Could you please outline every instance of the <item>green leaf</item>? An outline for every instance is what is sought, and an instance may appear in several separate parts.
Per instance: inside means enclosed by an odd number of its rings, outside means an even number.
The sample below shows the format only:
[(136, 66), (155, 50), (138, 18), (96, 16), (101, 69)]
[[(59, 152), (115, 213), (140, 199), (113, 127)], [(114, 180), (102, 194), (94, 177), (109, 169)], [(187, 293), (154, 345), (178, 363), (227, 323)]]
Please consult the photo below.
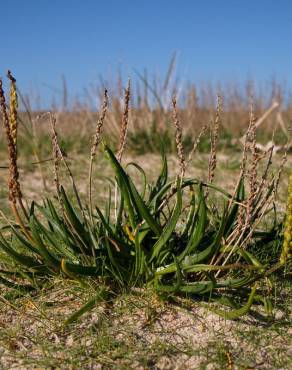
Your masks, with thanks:
[[(105, 145), (105, 151), (107, 154), (119, 180), (118, 183), (125, 199), (126, 203), (128, 203), (128, 210), (131, 221), (132, 217), (131, 225), (133, 229), (136, 229), (136, 222), (132, 221), (134, 217), (132, 207), (134, 206), (140, 217), (146, 221), (149, 226), (158, 237), (161, 232), (161, 228), (156, 221), (145, 204), (138, 192), (132, 181), (125, 172), (110, 149)], [(129, 199), (129, 195), (133, 203), (132, 205)]]
[(65, 191), (63, 187), (61, 185), (60, 192), (61, 192), (61, 196), (66, 214), (67, 215), (70, 222), (70, 224), (75, 230), (81, 240), (84, 240), (84, 243), (83, 243), (85, 247), (89, 248), (90, 240), (89, 234), (77, 213), (72, 205), (69, 200)]
[[(182, 284), (179, 288), (179, 292), (186, 294), (197, 294), (199, 295), (204, 294), (211, 291), (215, 288), (215, 285), (213, 281), (203, 281), (201, 282), (196, 282), (183, 285)], [(173, 285), (170, 285), (156, 284), (155, 289), (160, 292), (173, 293), (174, 289)]]
[(207, 223), (207, 208), (206, 206), (204, 193), (202, 189), (202, 185), (200, 185), (199, 190), (199, 202), (198, 211), (195, 217), (194, 218), (194, 223), (197, 221), (195, 229), (190, 237), (189, 241), (185, 249), (181, 254), (179, 257), (180, 262), (186, 255), (187, 255), (195, 251), (199, 245), (204, 235), (205, 228)]
[(154, 197), (166, 183), (168, 178), (168, 168), (167, 159), (164, 151), (163, 149), (162, 156), (162, 166), (161, 171), (154, 186), (149, 195), (149, 197), (148, 201), (151, 202)]
[(13, 258), (16, 262), (25, 266), (29, 268), (36, 269), (40, 270), (38, 271), (48, 272), (47, 268), (43, 265), (41, 264), (33, 258), (19, 253), (9, 246), (10, 245), (6, 242), (1, 233), (0, 234), (0, 248), (2, 248), (5, 252), (7, 254)]
[(116, 232), (112, 229), (111, 224), (106, 220), (101, 211), (98, 207), (96, 207), (96, 211), (107, 233), (110, 237), (112, 239), (121, 247), (122, 245), (125, 249), (129, 249), (128, 248), (127, 244), (118, 237)]
[[(181, 264), (183, 270), (188, 267), (194, 265), (203, 261), (213, 256), (220, 247), (220, 244), (224, 230), (225, 222), (224, 216), (222, 216), (221, 224), (218, 230), (212, 243), (204, 250), (196, 254), (186, 255)], [(159, 268), (159, 274), (162, 275), (171, 273), (175, 272), (176, 268), (174, 264), (173, 263), (163, 268)]]
[(99, 292), (85, 304), (77, 311), (75, 312), (64, 322), (64, 326), (67, 326), (71, 324), (77, 320), (83, 315), (87, 312), (91, 310), (96, 304), (99, 301), (107, 299), (108, 295), (108, 291), (104, 288), (101, 288)]
[(61, 266), (60, 267), (60, 262), (53, 254), (49, 252), (44, 244), (42, 239), (40, 235), (40, 224), (36, 217), (35, 216), (31, 216), (30, 221), (29, 220), (30, 227), (35, 243), (35, 247), (37, 247), (39, 251), (39, 253), (49, 265), (55, 268), (59, 271)]
[(152, 230), (157, 236), (160, 236), (161, 232), (161, 228), (160, 226), (155, 219), (151, 214), (148, 208), (145, 204), (143, 200), (136, 189), (131, 179), (129, 179), (129, 184), (131, 192), (130, 194), (134, 204), (142, 219), (144, 219)]
[(141, 173), (142, 177), (142, 184), (143, 184), (141, 197), (144, 199), (146, 191), (147, 183), (147, 179), (146, 174), (142, 167), (137, 164), (134, 162), (129, 162), (126, 167), (131, 166), (133, 166)]
[(265, 268), (264, 267), (257, 259), (257, 258), (252, 255), (252, 253), (251, 253), (246, 250), (239, 248), (238, 247), (237, 251), (247, 262), (252, 264), (252, 265), (261, 269)]
[(180, 181), (178, 181), (177, 192), (177, 197), (176, 204), (171, 216), (157, 241), (154, 245), (152, 249), (152, 255), (150, 259), (151, 263), (156, 257), (159, 261), (159, 255), (172, 235), (173, 232), (176, 226), (181, 213), (182, 205), (182, 194), (180, 185)]
[(109, 161), (115, 172), (117, 179), (117, 184), (121, 193), (122, 198), (124, 199), (129, 216), (130, 222), (133, 229), (137, 228), (136, 227), (135, 215), (134, 214), (133, 206), (130, 199), (130, 193), (129, 186), (128, 177), (113, 153), (106, 144), (105, 146), (104, 144), (104, 150)]
[(208, 307), (209, 310), (225, 318), (226, 319), (233, 320), (238, 318), (248, 313), (252, 305), (256, 291), (256, 285), (254, 285), (251, 291), (250, 295), (246, 304), (240, 308), (229, 312), (216, 309), (215, 309)]
[(189, 210), (187, 218), (185, 224), (185, 226), (181, 234), (182, 238), (189, 238), (189, 232), (194, 226), (196, 218), (197, 215), (195, 215), (196, 207), (196, 202), (195, 193), (192, 186), (190, 186), (191, 197)]

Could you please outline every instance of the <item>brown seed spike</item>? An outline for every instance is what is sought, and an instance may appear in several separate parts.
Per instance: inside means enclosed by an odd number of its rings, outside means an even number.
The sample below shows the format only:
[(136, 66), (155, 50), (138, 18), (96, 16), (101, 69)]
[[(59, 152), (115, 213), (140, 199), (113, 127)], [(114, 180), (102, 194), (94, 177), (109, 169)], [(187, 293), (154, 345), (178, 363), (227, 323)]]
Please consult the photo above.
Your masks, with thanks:
[(6, 106), (5, 97), (2, 83), (2, 79), (0, 79), (0, 104), (3, 118), (3, 122), (6, 132), (7, 136), (11, 136), (10, 135), (9, 118), (7, 113)]
[(91, 148), (91, 158), (92, 158), (96, 155), (96, 151), (101, 139), (101, 133), (107, 110), (108, 104), (108, 93), (106, 89), (105, 88), (104, 95), (104, 99), (100, 114), (96, 127), (96, 129), (93, 140), (93, 144)]
[(180, 174), (181, 178), (183, 178), (186, 170), (186, 163), (185, 158), (184, 149), (182, 141), (182, 129), (180, 121), (178, 115), (177, 106), (177, 102), (176, 97), (173, 97), (172, 101), (173, 109), (173, 121), (175, 128), (175, 136), (177, 151), (179, 159), (180, 167)]
[(17, 114), (18, 104), (18, 100), (16, 86), (16, 80), (12, 75), (10, 71), (8, 70), (7, 76), (11, 82), (10, 91), (9, 113), (10, 123), (10, 133), (14, 142), (15, 148), (16, 151), (17, 149), (16, 144), (17, 140), (17, 136), (18, 118)]
[(0, 78), (0, 104), (2, 112), (3, 118), (4, 130), (5, 128), (8, 149), (9, 163), (9, 178), (8, 182), (9, 192), (9, 200), (16, 204), (16, 199), (21, 199), (22, 197), (19, 181), (19, 174), (17, 164), (17, 157), (16, 144), (13, 138), (11, 131), (11, 127), (9, 119), (7, 112), (6, 107), (5, 97), (2, 85), (2, 81)]
[(120, 132), (119, 147), (117, 157), (118, 161), (121, 162), (123, 153), (125, 148), (127, 135), (128, 128), (129, 114), (130, 93), (131, 91), (130, 79), (129, 78), (127, 87), (125, 91), (124, 102), (124, 110), (122, 118), (121, 128)]
[(217, 95), (217, 99), (216, 114), (214, 123), (213, 127), (211, 131), (211, 149), (209, 161), (208, 172), (208, 182), (211, 183), (213, 182), (217, 165), (217, 147), (219, 132), (220, 127), (221, 123), (221, 118), (222, 100), (220, 95)]
[(105, 88), (104, 95), (104, 100), (101, 109), (98, 121), (97, 122), (95, 133), (93, 139), (93, 143), (91, 149), (90, 158), (89, 179), (89, 196), (90, 214), (91, 220), (92, 218), (92, 176), (93, 164), (94, 158), (96, 154), (97, 148), (101, 140), (102, 129), (106, 114), (108, 106), (108, 93), (106, 89)]

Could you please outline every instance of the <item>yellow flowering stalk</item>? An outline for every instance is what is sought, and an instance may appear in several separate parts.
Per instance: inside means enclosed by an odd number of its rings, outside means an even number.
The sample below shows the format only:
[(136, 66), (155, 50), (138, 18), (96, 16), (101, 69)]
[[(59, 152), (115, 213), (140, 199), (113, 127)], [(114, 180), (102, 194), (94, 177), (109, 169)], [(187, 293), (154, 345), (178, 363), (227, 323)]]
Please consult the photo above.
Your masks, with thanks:
[(16, 81), (14, 77), (12, 75), (10, 71), (8, 71), (8, 78), (9, 78), (11, 82), (10, 93), (10, 100), (9, 109), (10, 117), (9, 115), (10, 121), (10, 134), (13, 140), (15, 146), (16, 148), (17, 134), (17, 115), (18, 101), (16, 87)]
[(286, 218), (284, 235), (284, 239), (283, 246), (280, 258), (280, 262), (281, 264), (285, 264), (292, 254), (292, 201), (292, 174), (289, 179), (288, 196), (287, 205)]

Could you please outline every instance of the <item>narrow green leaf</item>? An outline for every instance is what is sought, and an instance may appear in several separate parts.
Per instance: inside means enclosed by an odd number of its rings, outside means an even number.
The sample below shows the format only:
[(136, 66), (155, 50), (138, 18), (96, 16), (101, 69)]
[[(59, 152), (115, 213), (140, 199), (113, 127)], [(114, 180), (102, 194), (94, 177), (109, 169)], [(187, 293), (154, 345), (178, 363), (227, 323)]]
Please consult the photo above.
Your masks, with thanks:
[(137, 164), (134, 162), (129, 162), (126, 167), (131, 166), (135, 167), (141, 174), (142, 176), (142, 182), (143, 186), (142, 187), (142, 191), (141, 195), (142, 199), (144, 199), (146, 191), (147, 181), (147, 177), (145, 172), (142, 167)]
[(229, 312), (216, 309), (215, 309), (208, 307), (211, 311), (225, 318), (226, 319), (233, 320), (238, 318), (246, 314), (247, 314), (251, 307), (254, 299), (254, 297), (256, 290), (256, 285), (254, 285), (251, 291), (250, 295), (246, 304), (240, 308)]
[[(215, 288), (214, 282), (212, 281), (204, 281), (200, 282), (196, 282), (183, 285), (180, 286), (179, 291), (180, 292), (186, 294), (197, 294), (199, 295), (204, 294), (211, 291)], [(174, 289), (173, 285), (170, 285), (156, 284), (155, 289), (160, 292), (173, 293)]]
[(199, 196), (198, 194), (199, 200), (198, 211), (196, 216), (194, 219), (194, 223), (197, 221), (195, 229), (190, 237), (189, 241), (185, 249), (181, 254), (179, 257), (180, 262), (186, 255), (187, 255), (195, 251), (199, 245), (204, 235), (205, 228), (207, 223), (207, 208), (206, 206), (204, 193), (202, 189), (202, 186), (200, 184), (199, 191)]
[(42, 270), (44, 273), (49, 271), (45, 268), (45, 266), (41, 264), (33, 258), (29, 256), (24, 255), (17, 252), (12, 248), (8, 244), (3, 237), (1, 233), (0, 234), (0, 248), (5, 251), (5, 253), (12, 257), (16, 262), (30, 268), (35, 269)]
[(104, 145), (104, 150), (108, 159), (109, 159), (110, 163), (114, 170), (116, 175), (117, 181), (118, 186), (122, 196), (125, 201), (127, 210), (132, 228), (135, 229), (136, 227), (135, 217), (133, 209), (133, 206), (130, 199), (130, 192), (129, 188), (128, 177), (113, 153), (109, 148), (108, 146)]
[(154, 245), (152, 249), (152, 255), (150, 259), (150, 262), (157, 258), (159, 259), (159, 255), (161, 251), (166, 245), (166, 244), (170, 238), (176, 226), (181, 213), (182, 205), (182, 194), (180, 186), (180, 182), (178, 181), (179, 183), (177, 187), (177, 198), (175, 207), (170, 218), (157, 241)]
[(44, 244), (42, 239), (40, 235), (40, 231), (39, 222), (35, 216), (32, 216), (29, 221), (30, 227), (35, 243), (35, 245), (38, 249), (40, 254), (49, 265), (57, 269), (58, 270), (60, 270), (60, 262), (54, 255), (49, 252)]
[(97, 302), (107, 299), (108, 295), (108, 291), (104, 288), (101, 288), (97, 295), (92, 298), (77, 311), (70, 316), (64, 323), (64, 326), (67, 326), (71, 324), (77, 320), (83, 315), (87, 312), (89, 311), (95, 306)]
[(87, 244), (87, 248), (89, 248), (90, 240), (89, 234), (81, 220), (76, 211), (70, 202), (65, 191), (63, 187), (61, 186), (60, 190), (63, 203), (66, 214), (67, 215), (70, 222), (70, 223), (77, 233), (81, 240), (84, 240), (84, 245), (86, 246)]
[[(141, 218), (145, 220), (149, 226), (158, 237), (161, 232), (161, 228), (151, 214), (130, 178), (128, 176), (125, 172), (120, 164), (110, 149), (105, 145), (105, 150), (119, 180), (118, 183), (125, 198), (125, 200), (128, 204), (128, 208), (129, 216), (132, 214), (130, 218), (134, 218), (132, 209), (132, 205), (128, 197), (130, 196), (134, 206)], [(136, 228), (136, 224), (132, 219), (131, 224), (132, 228), (134, 229)]]

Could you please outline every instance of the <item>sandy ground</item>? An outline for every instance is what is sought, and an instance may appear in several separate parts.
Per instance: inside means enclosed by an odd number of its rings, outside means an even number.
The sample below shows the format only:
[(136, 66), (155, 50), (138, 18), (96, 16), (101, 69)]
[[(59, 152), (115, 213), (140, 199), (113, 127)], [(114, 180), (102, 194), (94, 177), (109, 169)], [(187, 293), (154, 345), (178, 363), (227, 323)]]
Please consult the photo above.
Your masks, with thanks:
[(56, 281), (54, 287), (36, 297), (20, 299), (8, 305), (0, 304), (0, 366), (4, 369), (53, 369), (57, 368), (68, 369), (186, 369), (291, 369), (292, 345), (291, 311), (289, 316), (289, 310), (277, 310), (273, 318), (269, 320), (260, 319), (255, 313), (236, 321), (226, 320), (190, 300), (178, 299), (176, 304), (163, 301), (154, 294), (141, 291), (123, 295), (110, 302), (101, 302), (95, 308), (69, 327), (63, 327), (64, 319), (81, 305), (82, 299), (79, 291)]

